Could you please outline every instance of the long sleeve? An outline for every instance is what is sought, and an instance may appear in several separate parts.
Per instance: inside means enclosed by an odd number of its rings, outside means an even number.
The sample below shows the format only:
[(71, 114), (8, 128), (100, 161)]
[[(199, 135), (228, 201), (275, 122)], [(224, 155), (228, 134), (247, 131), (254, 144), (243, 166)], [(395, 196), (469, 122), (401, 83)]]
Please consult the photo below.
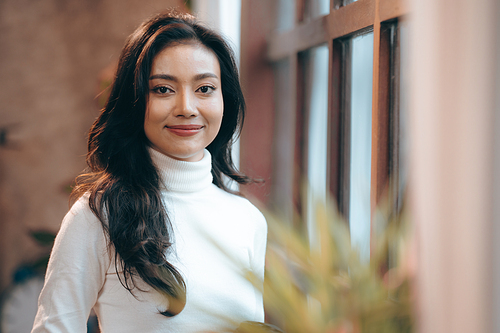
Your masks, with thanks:
[(90, 210), (86, 198), (81, 198), (72, 208), (65, 217), (55, 241), (52, 251), (45, 279), (45, 284), (39, 299), (38, 309), (32, 333), (49, 332), (87, 332), (86, 324), (89, 314), (96, 301), (100, 290), (104, 282), (106, 273), (111, 261), (107, 249), (107, 244), (103, 229), (100, 222)]
[[(267, 241), (267, 224), (265, 218), (261, 212), (256, 210), (257, 212), (255, 219), (255, 229), (253, 247), (253, 254), (251, 260), (251, 267), (253, 272), (260, 281), (264, 282), (265, 266), (265, 260)], [(257, 308), (259, 312), (256, 314), (257, 318), (257, 321), (264, 321), (264, 310), (262, 304), (263, 300), (262, 298), (262, 294), (259, 294), (257, 298)]]
[[(151, 152), (166, 188), (161, 193), (171, 226), (173, 245), (165, 255), (168, 260), (182, 275), (186, 284), (187, 303), (182, 312), (174, 317), (166, 317), (159, 314), (166, 306), (166, 298), (139, 278), (134, 280), (138, 287), (129, 292), (121, 283), (120, 274), (115, 272), (113, 248), (108, 249), (106, 236), (100, 222), (92, 213), (85, 198), (78, 201), (65, 218), (55, 244), (49, 265), (45, 286), (41, 296), (33, 333), (47, 332), (56, 333), (68, 332), (75, 333), (86, 332), (86, 322), (92, 307), (98, 317), (101, 332), (110, 333), (160, 332), (183, 333), (232, 331), (243, 321), (264, 321), (262, 293), (247, 280), (245, 275), (250, 269), (258, 278), (263, 279), (267, 232), (267, 225), (263, 214), (246, 199), (224, 191), (212, 184), (211, 155), (207, 150), (202, 161), (194, 162), (177, 161), (157, 152)], [(234, 257), (235, 262), (228, 258), (227, 253)]]

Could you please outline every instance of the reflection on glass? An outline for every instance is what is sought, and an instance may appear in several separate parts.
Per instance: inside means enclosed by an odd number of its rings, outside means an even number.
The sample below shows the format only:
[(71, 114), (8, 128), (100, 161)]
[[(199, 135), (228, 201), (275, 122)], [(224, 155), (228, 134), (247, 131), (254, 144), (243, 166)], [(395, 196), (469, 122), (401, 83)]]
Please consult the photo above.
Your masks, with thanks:
[(408, 98), (409, 80), (408, 73), (410, 52), (409, 39), (409, 34), (407, 22), (399, 22), (400, 46), (400, 64), (399, 109), (399, 131), (397, 139), (399, 143), (398, 150), (399, 157), (398, 180), (398, 195), (400, 202), (402, 202), (408, 176), (408, 169), (407, 162), (409, 159), (409, 145), (407, 132), (408, 124), (409, 106)]
[(278, 6), (276, 22), (276, 31), (284, 31), (292, 29), (294, 25), (295, 11), (295, 6), (294, 1), (286, 0), (278, 0)]
[(273, 153), (273, 177), (272, 196), (273, 204), (284, 214), (288, 221), (292, 221), (293, 215), (293, 196), (294, 186), (293, 182), (294, 172), (293, 168), (295, 148), (294, 142), (295, 130), (295, 117), (290, 115), (290, 111), (293, 107), (290, 101), (297, 96), (291, 94), (290, 83), (290, 61), (286, 58), (273, 63), (274, 75), (274, 84), (275, 98), (274, 102), (275, 108), (274, 142)]
[(329, 14), (330, 10), (330, 0), (309, 0), (308, 2), (309, 16), (312, 18)]
[(304, 73), (305, 83), (305, 114), (309, 116), (307, 122), (308, 126), (306, 130), (307, 136), (307, 179), (310, 186), (307, 197), (307, 208), (306, 206), (308, 231), (311, 244), (318, 243), (312, 238), (315, 233), (316, 227), (313, 222), (314, 206), (318, 201), (325, 202), (327, 190), (327, 147), (328, 137), (327, 133), (328, 125), (328, 102), (327, 98), (328, 86), (328, 47), (325, 44), (307, 51), (305, 59), (305, 69)]
[(361, 261), (369, 261), (370, 245), (370, 195), (371, 173), (371, 131), (372, 121), (371, 117), (372, 107), (372, 84), (373, 62), (373, 32), (353, 38), (352, 42), (351, 77), (351, 143), (350, 162), (349, 221), (352, 245), (360, 250)]

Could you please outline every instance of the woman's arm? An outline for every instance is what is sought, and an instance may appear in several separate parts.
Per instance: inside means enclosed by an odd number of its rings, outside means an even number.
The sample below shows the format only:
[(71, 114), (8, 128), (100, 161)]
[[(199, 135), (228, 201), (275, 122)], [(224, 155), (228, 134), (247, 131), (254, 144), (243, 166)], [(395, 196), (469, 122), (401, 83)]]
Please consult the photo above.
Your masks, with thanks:
[(96, 301), (100, 290), (104, 282), (106, 272), (111, 262), (107, 247), (107, 243), (101, 223), (90, 210), (86, 198), (82, 198), (75, 203), (62, 222), (61, 228), (56, 238), (52, 251), (45, 279), (45, 283), (38, 302), (38, 311), (36, 316), (32, 333), (49, 332), (87, 332), (86, 324), (90, 312)]
[[(263, 287), (264, 276), (265, 268), (265, 260), (267, 241), (267, 225), (266, 220), (262, 213), (256, 209), (257, 213), (255, 217), (255, 230), (253, 244), (253, 254), (251, 260), (251, 265), (252, 270), (255, 275), (262, 283), (261, 287)], [(257, 305), (258, 312), (256, 315), (255, 321), (264, 321), (264, 311), (263, 304), (262, 293), (260, 293), (257, 300), (258, 304)]]

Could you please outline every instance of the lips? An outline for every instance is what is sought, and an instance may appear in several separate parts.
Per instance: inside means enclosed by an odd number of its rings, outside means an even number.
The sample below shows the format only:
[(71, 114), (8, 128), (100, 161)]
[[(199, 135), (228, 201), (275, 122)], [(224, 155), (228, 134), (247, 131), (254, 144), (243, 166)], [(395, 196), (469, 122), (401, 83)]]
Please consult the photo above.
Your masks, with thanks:
[(166, 126), (164, 127), (172, 133), (179, 136), (190, 136), (195, 135), (201, 131), (204, 127), (203, 125), (191, 124), (187, 124), (189, 125), (180, 125)]

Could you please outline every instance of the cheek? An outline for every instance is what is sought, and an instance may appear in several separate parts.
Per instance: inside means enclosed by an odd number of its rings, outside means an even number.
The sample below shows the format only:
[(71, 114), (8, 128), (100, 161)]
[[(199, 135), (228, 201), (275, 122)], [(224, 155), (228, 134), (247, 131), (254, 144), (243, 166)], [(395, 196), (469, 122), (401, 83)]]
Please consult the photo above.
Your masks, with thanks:
[(147, 138), (151, 141), (152, 136), (155, 136), (159, 130), (159, 126), (158, 125), (162, 123), (162, 119), (163, 119), (162, 115), (158, 111), (158, 105), (152, 102), (148, 102), (145, 112), (144, 117), (144, 125), (143, 123), (145, 133)]
[(220, 98), (216, 98), (209, 100), (205, 101), (204, 104), (200, 105), (200, 110), (203, 110), (202, 115), (210, 125), (212, 133), (215, 129), (218, 132), (223, 117), (224, 111), (224, 104), (221, 95)]
[(146, 134), (151, 131), (152, 125), (154, 123), (151, 118), (151, 113), (148, 107), (145, 112), (144, 123), (144, 129), (146, 133)]
[(161, 114), (162, 113), (158, 112), (159, 108), (158, 102), (150, 101), (149, 101), (146, 108), (145, 115), (145, 123), (152, 123), (157, 122), (161, 120)]
[(216, 128), (217, 128), (216, 132), (218, 133), (220, 129), (224, 113), (224, 107), (222, 102), (218, 104), (217, 110), (213, 115), (213, 123), (216, 124)]

